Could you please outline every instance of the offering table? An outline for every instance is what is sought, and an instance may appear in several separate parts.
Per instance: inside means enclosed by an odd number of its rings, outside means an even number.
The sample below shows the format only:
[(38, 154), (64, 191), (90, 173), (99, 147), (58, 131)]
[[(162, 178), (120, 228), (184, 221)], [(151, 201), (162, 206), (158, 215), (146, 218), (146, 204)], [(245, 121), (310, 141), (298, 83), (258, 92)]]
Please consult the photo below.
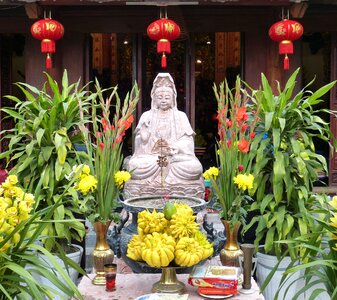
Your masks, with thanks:
[[(91, 284), (91, 280), (94, 275), (90, 273), (89, 277), (83, 277), (78, 287), (85, 300), (133, 300), (142, 295), (149, 294), (151, 293), (152, 285), (160, 279), (161, 274), (156, 274), (144, 273), (140, 274), (132, 273), (128, 273), (124, 274), (118, 273), (116, 279), (116, 291), (112, 292), (105, 292), (105, 286), (99, 286)], [(178, 274), (177, 277), (181, 282), (185, 283), (186, 288), (186, 292), (189, 296), (189, 300), (206, 299), (197, 293), (197, 287), (189, 285), (187, 282), (189, 274)], [(227, 298), (230, 300), (262, 300), (264, 299), (263, 295), (259, 294), (259, 288), (252, 278), (252, 288), (255, 289), (255, 293), (247, 295), (240, 294)]]

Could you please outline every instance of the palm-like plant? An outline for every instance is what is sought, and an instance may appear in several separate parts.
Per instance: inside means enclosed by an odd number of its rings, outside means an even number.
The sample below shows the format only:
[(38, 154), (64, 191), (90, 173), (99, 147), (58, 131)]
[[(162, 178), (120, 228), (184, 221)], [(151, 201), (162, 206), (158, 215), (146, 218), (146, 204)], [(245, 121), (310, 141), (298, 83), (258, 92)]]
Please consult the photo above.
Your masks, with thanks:
[[(265, 238), (265, 243), (264, 247), (265, 253), (273, 254), (279, 257), (285, 252), (285, 244), (274, 243), (281, 240), (289, 240), (308, 233), (313, 227), (313, 221), (307, 209), (307, 203), (313, 188), (313, 183), (318, 180), (318, 171), (322, 170), (327, 172), (327, 166), (325, 158), (315, 152), (314, 138), (317, 138), (329, 144), (333, 137), (328, 123), (320, 117), (322, 113), (333, 113), (329, 110), (316, 108), (318, 104), (322, 102), (321, 98), (333, 87), (336, 82), (331, 82), (314, 92), (308, 91), (308, 86), (296, 94), (293, 93), (296, 85), (296, 79), (299, 69), (297, 69), (288, 80), (283, 90), (278, 86), (278, 94), (273, 94), (272, 89), (266, 77), (262, 74), (262, 89), (252, 90), (252, 100), (260, 107), (259, 114), (260, 121), (257, 129), (257, 133), (250, 150), (256, 152), (254, 168), (255, 185), (250, 194), (256, 199), (250, 209), (257, 211), (258, 215), (254, 217), (245, 229), (249, 229), (253, 224), (257, 223), (255, 245)], [(293, 259), (297, 258), (300, 250), (291, 244), (286, 246)]]
[(78, 99), (81, 100), (83, 110), (87, 112), (94, 94), (90, 94), (84, 87), (80, 88), (80, 82), (69, 84), (66, 70), (62, 78), (62, 88), (47, 74), (47, 81), (41, 90), (25, 83), (16, 83), (24, 95), (25, 99), (20, 99), (14, 96), (6, 96), (15, 103), (15, 108), (4, 108), (3, 111), (15, 119), (15, 128), (5, 132), (5, 138), (9, 139), (9, 149), (0, 156), (14, 162), (14, 167), (10, 172), (18, 175), (19, 181), (24, 183), (30, 192), (40, 195), (37, 201), (39, 209), (50, 206), (59, 201), (61, 195), (63, 195), (62, 203), (53, 211), (53, 218), (66, 220), (62, 223), (51, 223), (45, 228), (49, 237), (45, 241), (45, 247), (50, 250), (55, 246), (55, 237), (69, 241), (73, 238), (80, 240), (84, 234), (84, 225), (73, 216), (78, 211), (71, 201), (71, 196), (65, 193), (65, 186), (69, 183), (65, 176), (71, 172), (72, 166), (78, 163), (75, 145), (82, 142), (82, 135), (78, 128), (80, 121), (80, 116), (78, 104)]
[(298, 261), (288, 267), (281, 281), (281, 287), (285, 281), (287, 276), (293, 272), (304, 271), (301, 279), (305, 279), (305, 285), (293, 296), (293, 300), (299, 298), (301, 294), (306, 294), (310, 293), (310, 299), (314, 299), (318, 296), (324, 293), (329, 295), (331, 299), (337, 299), (337, 250), (336, 246), (337, 242), (337, 198), (336, 196), (331, 199), (325, 195), (313, 195), (309, 198), (311, 203), (309, 209), (314, 222), (314, 226), (309, 233), (292, 240), (282, 241), (280, 243), (288, 244), (292, 244), (296, 247), (301, 247), (302, 251)]

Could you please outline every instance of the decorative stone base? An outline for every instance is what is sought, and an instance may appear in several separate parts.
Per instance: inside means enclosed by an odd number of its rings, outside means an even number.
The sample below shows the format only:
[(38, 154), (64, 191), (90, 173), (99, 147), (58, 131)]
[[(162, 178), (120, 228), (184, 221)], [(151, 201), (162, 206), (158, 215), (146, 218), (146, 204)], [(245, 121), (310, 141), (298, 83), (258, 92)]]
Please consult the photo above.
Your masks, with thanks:
[(152, 184), (148, 182), (133, 180), (129, 180), (125, 185), (124, 190), (124, 194), (125, 198), (130, 198), (144, 196), (162, 196), (164, 197), (170, 195), (176, 195), (194, 197), (204, 199), (204, 186), (203, 181), (197, 180), (192, 182), (171, 185), (167, 184), (163, 187), (158, 186), (158, 184)]

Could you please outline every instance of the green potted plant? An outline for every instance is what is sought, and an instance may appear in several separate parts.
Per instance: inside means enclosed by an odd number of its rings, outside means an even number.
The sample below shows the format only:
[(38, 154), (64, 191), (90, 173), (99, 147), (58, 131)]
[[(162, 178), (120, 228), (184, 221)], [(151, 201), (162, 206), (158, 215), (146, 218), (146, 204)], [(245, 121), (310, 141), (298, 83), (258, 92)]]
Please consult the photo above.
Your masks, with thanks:
[(64, 71), (61, 88), (47, 73), (47, 81), (41, 90), (25, 83), (17, 83), (25, 98), (20, 99), (14, 96), (6, 96), (16, 104), (14, 108), (1, 109), (15, 120), (15, 127), (6, 132), (5, 138), (9, 140), (9, 150), (0, 154), (0, 158), (6, 158), (15, 165), (10, 172), (17, 175), (20, 181), (27, 187), (29, 191), (38, 194), (37, 205), (39, 209), (52, 205), (63, 195), (62, 203), (54, 212), (53, 219), (63, 219), (64, 223), (50, 223), (45, 230), (47, 237), (44, 242), (44, 246), (49, 250), (56, 251), (56, 240), (65, 247), (73, 239), (80, 241), (83, 237), (85, 232), (84, 223), (76, 219), (75, 214), (80, 212), (72, 203), (70, 194), (64, 192), (68, 182), (66, 176), (72, 171), (72, 167), (79, 162), (75, 147), (76, 143), (81, 143), (83, 137), (78, 128), (80, 116), (77, 98), (81, 99), (83, 109), (87, 110), (91, 95), (84, 88), (80, 88), (80, 81), (73, 84), (68, 83), (67, 71)]
[(224, 265), (239, 265), (238, 258), (242, 253), (237, 242), (237, 233), (240, 225), (245, 223), (246, 212), (245, 207), (250, 200), (248, 190), (252, 189), (254, 184), (254, 177), (251, 173), (252, 163), (254, 156), (251, 152), (251, 144), (255, 137), (256, 113), (256, 108), (252, 106), (249, 102), (247, 91), (242, 89), (242, 84), (239, 76), (236, 81), (235, 89), (231, 90), (226, 82), (220, 84), (219, 91), (215, 85), (214, 90), (218, 105), (218, 129), (219, 139), (217, 143), (217, 167), (212, 167), (204, 172), (204, 179), (210, 180), (220, 208), (220, 218), (224, 225), (227, 237), (225, 246), (220, 253), (220, 259)]
[[(15, 119), (15, 127), (5, 132), (4, 138), (9, 139), (9, 150), (0, 154), (0, 158), (5, 158), (15, 166), (10, 170), (10, 174), (16, 174), (30, 193), (37, 195), (36, 202), (37, 209), (41, 210), (54, 204), (59, 203), (53, 212), (52, 219), (57, 221), (46, 224), (43, 233), (44, 237), (42, 241), (45, 248), (58, 256), (65, 253), (79, 264), (83, 253), (83, 248), (79, 245), (72, 244), (73, 240), (81, 241), (85, 233), (84, 223), (80, 215), (80, 211), (73, 200), (73, 195), (68, 191), (69, 183), (67, 176), (72, 172), (72, 167), (80, 162), (75, 146), (83, 141), (83, 136), (78, 127), (80, 120), (80, 114), (78, 104), (80, 98), (82, 105), (82, 109), (87, 117), (91, 98), (96, 95), (80, 87), (80, 82), (69, 84), (66, 70), (63, 72), (61, 87), (47, 74), (47, 81), (40, 90), (25, 83), (16, 83), (23, 94), (23, 98), (7, 96), (16, 105), (12, 108), (3, 108), (3, 111)], [(77, 270), (72, 268), (67, 271), (75, 282), (78, 276)]]
[[(277, 297), (286, 281), (286, 277), (296, 272), (303, 274), (301, 278), (304, 282), (303, 286), (293, 295), (293, 299), (297, 299), (302, 296), (306, 299), (308, 297), (321, 300), (326, 299), (336, 299), (337, 295), (337, 253), (336, 249), (337, 235), (337, 198), (335, 195), (332, 199), (324, 194), (313, 194), (310, 198), (310, 204), (309, 209), (314, 222), (314, 226), (308, 234), (297, 237), (293, 240), (281, 241), (281, 243), (292, 244), (296, 247), (300, 246), (303, 250), (295, 265), (288, 267), (285, 271), (281, 281), (280, 287), (276, 295)], [(289, 295), (285, 293), (286, 298)]]
[[(36, 209), (36, 203), (34, 195), (27, 193), (19, 186), (17, 177), (11, 174), (0, 187), (0, 299), (27, 299), (28, 296), (32, 299), (55, 299), (55, 296), (67, 296), (82, 299), (81, 295), (64, 268), (71, 266), (81, 271), (79, 267), (62, 255), (63, 266), (62, 267), (52, 254), (46, 249), (36, 242), (41, 236), (46, 227), (49, 222), (53, 222), (52, 217), (55, 211), (62, 202), (61, 198), (52, 205), (44, 208), (40, 210)], [(35, 279), (37, 275), (46, 279), (54, 284), (54, 288), (50, 289)], [(51, 266), (58, 271), (58, 276), (51, 268)], [(50, 261), (46, 265), (46, 257)]]
[[(324, 121), (321, 117), (321, 113), (332, 113), (328, 109), (319, 109), (318, 104), (322, 102), (321, 97), (327, 93), (334, 86), (335, 82), (329, 83), (313, 93), (308, 89), (309, 85), (295, 94), (296, 78), (300, 70), (298, 68), (290, 77), (282, 90), (279, 84), (275, 95), (266, 77), (262, 74), (262, 84), (260, 89), (252, 90), (251, 99), (260, 108), (258, 112), (259, 120), (256, 130), (256, 136), (250, 149), (256, 154), (253, 173), (256, 180), (253, 189), (249, 191), (255, 201), (251, 206), (251, 210), (257, 213), (243, 231), (247, 231), (252, 225), (257, 224), (255, 244), (256, 248), (264, 240), (263, 253), (258, 253), (258, 264), (257, 273), (259, 277), (262, 264), (266, 265), (269, 260), (271, 269), (287, 253), (291, 259), (285, 264), (286, 268), (291, 260), (296, 260), (301, 252), (301, 247), (297, 247), (293, 244), (278, 243), (278, 241), (294, 239), (299, 236), (310, 233), (314, 223), (308, 210), (308, 204), (314, 182), (318, 180), (318, 171), (328, 172), (325, 158), (315, 152), (314, 137), (328, 143), (333, 139), (328, 122)], [(269, 279), (264, 278), (259, 280), (263, 290), (267, 288), (274, 296), (275, 292), (270, 290), (278, 286), (279, 282), (268, 285)], [(267, 254), (276, 255), (275, 261)], [(268, 300), (272, 297), (269, 293)]]

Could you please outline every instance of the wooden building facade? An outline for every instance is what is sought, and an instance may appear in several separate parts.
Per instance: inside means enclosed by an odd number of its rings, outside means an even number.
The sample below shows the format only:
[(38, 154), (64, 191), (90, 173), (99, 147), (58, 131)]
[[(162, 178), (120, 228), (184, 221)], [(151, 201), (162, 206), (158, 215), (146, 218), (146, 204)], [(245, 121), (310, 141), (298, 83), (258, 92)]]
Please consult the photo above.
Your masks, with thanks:
[[(156, 73), (166, 70), (173, 75), (178, 91), (178, 107), (185, 111), (197, 133), (197, 149), (206, 149), (214, 135), (214, 115), (216, 108), (212, 93), (213, 82), (219, 82), (225, 79), (232, 80), (238, 74), (253, 87), (259, 87), (261, 72), (265, 73), (270, 82), (277, 80), (282, 84), (296, 68), (301, 67), (298, 89), (316, 77), (316, 86), (322, 85), (337, 78), (337, 0), (211, 0), (189, 1), (129, 1), (95, 0), (2, 0), (0, 4), (0, 84), (1, 106), (9, 105), (3, 97), (7, 94), (15, 93), (12, 82), (23, 81), (41, 88), (45, 78), (45, 56), (40, 51), (40, 42), (30, 35), (30, 27), (34, 22), (50, 12), (53, 19), (62, 23), (65, 29), (65, 36), (55, 44), (57, 49), (53, 58), (55, 66), (48, 72), (57, 80), (61, 79), (64, 68), (68, 70), (70, 81), (77, 81), (80, 77), (84, 83), (97, 78), (106, 86), (118, 84), (122, 90), (128, 88), (135, 79), (142, 90), (142, 96), (137, 108), (137, 120), (143, 111), (149, 109), (149, 90)], [(182, 36), (176, 41), (172, 42), (172, 53), (168, 57), (168, 70), (160, 68), (160, 56), (155, 53), (155, 42), (146, 37), (146, 27), (158, 18), (161, 6), (166, 6), (168, 17), (178, 23), (182, 30)], [(301, 23), (305, 32), (302, 38), (294, 43), (294, 54), (290, 56), (290, 70), (284, 72), (282, 58), (278, 53), (278, 44), (269, 38), (268, 29), (274, 23), (281, 20), (282, 12)], [(330, 157), (326, 146), (320, 150), (329, 160), (329, 186), (337, 186), (337, 156)], [(335, 87), (325, 101), (326, 106), (337, 111), (337, 91)], [(330, 119), (332, 129), (337, 136), (337, 120)], [(1, 130), (12, 125), (1, 118)]]

